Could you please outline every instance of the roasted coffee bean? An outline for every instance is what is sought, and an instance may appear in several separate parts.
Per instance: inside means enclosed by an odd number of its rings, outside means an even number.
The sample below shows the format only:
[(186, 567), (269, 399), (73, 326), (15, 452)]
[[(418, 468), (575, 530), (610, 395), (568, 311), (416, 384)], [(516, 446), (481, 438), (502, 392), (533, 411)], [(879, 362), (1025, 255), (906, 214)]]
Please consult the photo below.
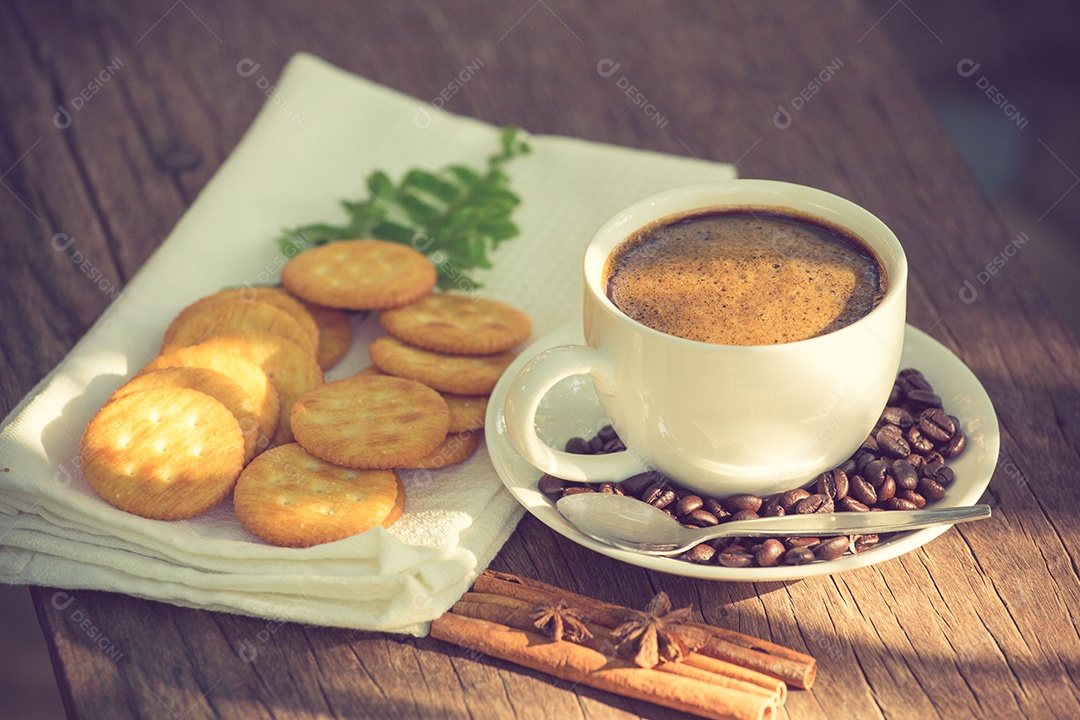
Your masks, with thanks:
[(897, 490), (896, 498), (902, 499), (912, 503), (919, 509), (924, 508), (927, 502), (925, 497), (915, 490)]
[(877, 545), (880, 539), (878, 535), (874, 534), (867, 534), (865, 535), (857, 535), (851, 537), (851, 549), (853, 553), (860, 553), (870, 549)]
[(911, 450), (910, 446), (904, 438), (901, 430), (897, 426), (887, 425), (879, 431), (876, 437), (878, 445), (882, 453), (894, 458), (900, 458), (905, 457), (910, 454)]
[(780, 495), (779, 504), (785, 511), (789, 511), (796, 503), (810, 495), (808, 491), (802, 488), (798, 488), (786, 491)]
[(958, 429), (954, 435), (940, 450), (941, 454), (946, 458), (954, 458), (963, 453), (966, 448), (967, 442), (967, 437), (963, 431)]
[(913, 490), (917, 486), (918, 478), (918, 474), (915, 468), (906, 459), (898, 459), (893, 462), (891, 469), (891, 473), (896, 483), (897, 488), (903, 490)]
[(854, 457), (850, 458), (840, 465), (838, 469), (842, 471), (845, 475), (849, 476), (855, 474), (856, 470), (856, 462)]
[(705, 543), (701, 543), (688, 550), (683, 556), (691, 562), (702, 564), (710, 563), (716, 554), (716, 550), (711, 546)]
[(618, 439), (618, 436), (612, 425), (604, 425), (597, 433), (599, 437), (606, 442), (614, 439)]
[(602, 446), (602, 452), (606, 454), (610, 453), (619, 452), (627, 449), (620, 439), (616, 438), (604, 442)]
[(772, 503), (764, 503), (759, 513), (760, 517), (781, 517), (787, 514), (786, 510), (777, 501)]
[(922, 477), (931, 479), (937, 482), (944, 487), (951, 485), (954, 479), (955, 475), (953, 470), (942, 462), (933, 462), (926, 465), (922, 472)]
[(871, 509), (867, 505), (855, 499), (853, 496), (849, 495), (843, 499), (838, 503), (838, 508), (843, 511), (856, 512), (867, 512)]
[(743, 520), (756, 519), (759, 517), (758, 513), (751, 510), (742, 510), (732, 514), (729, 519), (729, 521), (739, 521)]
[(846, 536), (837, 536), (824, 540), (813, 548), (814, 555), (817, 559), (827, 561), (835, 560), (843, 555), (848, 551), (849, 545), (849, 538)]
[(915, 421), (911, 414), (901, 407), (890, 406), (892, 407), (886, 407), (881, 416), (882, 420), (888, 423), (899, 427), (905, 430), (913, 425)]
[(763, 500), (758, 496), (746, 493), (741, 493), (727, 497), (723, 502), (728, 510), (733, 513), (748, 510), (756, 513), (760, 508)]
[(543, 474), (538, 481), (538, 490), (542, 493), (549, 496), (557, 496), (561, 494), (567, 485), (566, 481), (562, 479), (549, 474)]
[(850, 480), (849, 496), (866, 506), (873, 506), (877, 501), (877, 494), (873, 485), (859, 475), (854, 475)]
[(895, 406), (903, 401), (903, 390), (898, 383), (895, 382), (891, 390), (887, 405), (891, 406)]
[(820, 542), (820, 538), (809, 536), (792, 536), (784, 539), (784, 544), (789, 548), (811, 547), (816, 545)]
[(588, 441), (591, 454), (598, 454), (602, 453), (605, 442), (603, 439), (598, 436), (594, 436)]
[(911, 389), (915, 388), (928, 390), (933, 389), (922, 372), (915, 368), (904, 368), (898, 374), (897, 381), (902, 387)]
[(881, 484), (875, 489), (878, 503), (888, 500), (895, 496), (896, 490), (896, 484), (894, 478), (890, 475), (886, 475)]
[(836, 500), (843, 499), (847, 495), (849, 486), (847, 474), (842, 470), (838, 468), (823, 473), (818, 476), (815, 482), (815, 489), (817, 493)]
[(926, 461), (924, 456), (915, 452), (914, 452), (908, 456), (904, 460), (918, 472), (921, 467), (924, 466)]
[(936, 450), (933, 450), (924, 454), (927, 465), (934, 463), (939, 463), (944, 464), (945, 460), (944, 456)]
[(598, 492), (608, 494), (624, 495), (624, 491), (618, 483), (604, 482), (598, 486)]
[(863, 451), (875, 454), (879, 452), (879, 442), (876, 437), (877, 433), (873, 433), (865, 439), (860, 447), (860, 451)]
[(700, 496), (692, 494), (688, 494), (683, 496), (677, 501), (676, 511), (679, 516), (688, 514), (703, 507), (704, 501)]
[(712, 497), (705, 497), (704, 500), (703, 508), (714, 515), (721, 522), (730, 518), (731, 513), (726, 510), (720, 501)]
[(576, 485), (567, 487), (563, 491), (563, 496), (566, 496), (579, 494), (592, 493), (596, 492), (595, 488), (587, 485)]
[(913, 426), (906, 431), (905, 436), (913, 452), (923, 454), (933, 451), (934, 445), (933, 441), (929, 437), (925, 436), (918, 426)]
[(565, 452), (576, 454), (593, 454), (590, 445), (590, 441), (580, 437), (573, 437), (565, 443)]
[(742, 549), (735, 550), (730, 548), (718, 552), (715, 556), (717, 563), (726, 567), (735, 568), (743, 568), (751, 566), (754, 562), (754, 556)]
[(783, 559), (784, 564), (789, 565), (800, 565), (807, 564), (814, 561), (815, 557), (814, 552), (808, 548), (804, 547), (798, 547), (790, 549), (784, 554)]
[(924, 407), (942, 407), (942, 399), (930, 389), (912, 389), (906, 393), (907, 400), (916, 405)]
[(883, 460), (879, 459), (871, 462), (865, 466), (860, 474), (869, 482), (876, 487), (879, 486), (884, 479), (887, 472), (887, 463)]
[(668, 486), (666, 480), (659, 480), (645, 488), (639, 498), (642, 501), (648, 504), (652, 504), (659, 499)]
[(860, 450), (855, 456), (856, 466), (855, 473), (848, 473), (849, 477), (854, 474), (861, 474), (862, 470), (871, 462), (878, 459), (877, 451), (873, 452)]
[(935, 502), (941, 500), (945, 495), (946, 491), (944, 486), (934, 478), (930, 477), (921, 478), (917, 487), (917, 492), (925, 498), (927, 502)]
[(716, 525), (720, 522), (717, 517), (711, 513), (703, 509), (698, 509), (684, 515), (680, 515), (680, 519), (684, 524), (688, 524), (697, 527), (711, 527)]
[(822, 494), (814, 493), (796, 503), (793, 507), (793, 514), (799, 514), (832, 513), (834, 508), (834, 503), (832, 498)]
[(630, 477), (625, 480), (621, 483), (627, 495), (633, 495), (640, 498), (645, 489), (656, 483), (665, 481), (664, 475), (656, 471), (647, 471)]
[(649, 504), (660, 509), (668, 511), (674, 516), (675, 514), (674, 508), (668, 508), (675, 502), (676, 494), (670, 487), (666, 487), (657, 496), (656, 494)]
[(924, 410), (919, 416), (918, 425), (923, 434), (936, 442), (946, 442), (956, 433), (956, 426), (948, 415), (939, 407), (931, 407)]
[(919, 506), (912, 502), (903, 498), (897, 497), (892, 497), (878, 505), (885, 510), (913, 510), (918, 509)]
[(766, 567), (771, 567), (777, 565), (780, 561), (786, 550), (782, 542), (774, 538), (769, 538), (753, 548), (755, 560), (759, 566)]

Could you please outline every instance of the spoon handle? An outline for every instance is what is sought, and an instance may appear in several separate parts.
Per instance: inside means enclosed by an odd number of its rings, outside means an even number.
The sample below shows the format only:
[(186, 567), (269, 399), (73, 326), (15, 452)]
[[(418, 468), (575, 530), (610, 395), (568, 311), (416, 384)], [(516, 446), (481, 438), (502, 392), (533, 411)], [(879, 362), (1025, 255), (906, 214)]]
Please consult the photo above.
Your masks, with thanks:
[(791, 535), (826, 536), (856, 533), (885, 533), (906, 531), (945, 524), (955, 524), (990, 517), (991, 509), (989, 505), (975, 505), (966, 507), (872, 512), (852, 512), (798, 515), (762, 518), (724, 523), (716, 528), (713, 537)]

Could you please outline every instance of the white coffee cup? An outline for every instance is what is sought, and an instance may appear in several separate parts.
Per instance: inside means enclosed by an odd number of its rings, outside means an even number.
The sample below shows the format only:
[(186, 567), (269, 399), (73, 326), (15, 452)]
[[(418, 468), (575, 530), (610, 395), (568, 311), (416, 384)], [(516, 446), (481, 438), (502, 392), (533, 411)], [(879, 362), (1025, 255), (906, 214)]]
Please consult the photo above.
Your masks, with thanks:
[[(899, 366), (905, 329), (908, 264), (898, 239), (881, 220), (852, 202), (820, 190), (778, 181), (732, 180), (673, 189), (641, 201), (618, 213), (598, 230), (585, 252), (584, 334), (588, 346), (564, 345), (542, 352), (524, 367), (509, 388), (504, 410), (508, 434), (519, 452), (535, 467), (563, 479), (588, 482), (618, 481), (653, 468), (698, 492), (720, 496), (744, 492), (763, 495), (796, 487), (849, 458), (871, 431), (885, 405)], [(655, 330), (627, 317), (606, 295), (603, 276), (606, 261), (619, 244), (640, 229), (665, 219), (725, 208), (759, 208), (817, 218), (857, 236), (876, 254), (886, 272), (886, 292), (879, 305), (854, 323), (824, 335), (786, 344), (759, 346), (727, 346), (689, 340)], [(605, 412), (628, 449), (624, 452), (593, 456), (572, 454), (550, 447), (536, 434), (535, 417), (541, 399), (560, 379), (589, 374)]]

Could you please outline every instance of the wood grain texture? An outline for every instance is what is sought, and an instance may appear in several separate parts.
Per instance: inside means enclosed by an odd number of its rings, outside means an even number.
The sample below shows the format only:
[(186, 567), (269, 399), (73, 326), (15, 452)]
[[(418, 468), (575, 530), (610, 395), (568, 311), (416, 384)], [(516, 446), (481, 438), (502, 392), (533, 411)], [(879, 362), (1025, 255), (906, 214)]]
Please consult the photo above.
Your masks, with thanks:
[[(578, 1), (363, 4), (321, 1), (294, 5), (199, 0), (141, 3), (107, 0), (97, 3), (16, 2), (0, 5), (0, 41), (11, 67), (0, 80), (0, 263), (3, 267), (0, 392), (5, 413), (63, 357), (162, 240), (248, 127), (266, 96), (235, 68), (247, 58), (269, 79), (300, 49), (421, 99), (435, 99), (466, 64), (480, 58), (484, 66), (445, 103), (447, 109), (493, 123), (738, 164), (740, 175), (806, 183), (846, 196), (881, 217), (902, 239), (912, 264), (908, 320), (945, 343), (976, 372), (994, 401), (1002, 426), (1002, 456), (991, 486), (1000, 503), (992, 520), (954, 529), (916, 552), (871, 568), (794, 583), (712, 583), (648, 572), (590, 553), (526, 516), (492, 566), (639, 608), (660, 588), (679, 606), (694, 603), (711, 623), (771, 639), (819, 658), (815, 690), (790, 694), (787, 713), (795, 718), (1080, 717), (1080, 600), (1077, 468), (1080, 464), (1080, 356), (1076, 341), (1053, 314), (1019, 262), (1008, 262), (984, 284), (977, 277), (1011, 240), (885, 38), (883, 22), (915, 21), (901, 12), (880, 17), (858, 4), (587, 3)], [(316, 717), (470, 717), (668, 718), (679, 714), (556, 681), (431, 640), (319, 628), (173, 607), (114, 594), (35, 589), (33, 593), (71, 717), (299, 718)], [(978, 290), (974, 303), (961, 300), (965, 279)], [(946, 28), (926, 28), (946, 44), (955, 44)], [(67, 128), (54, 121), (60, 105), (71, 115)], [(773, 121), (782, 106), (791, 122)]]

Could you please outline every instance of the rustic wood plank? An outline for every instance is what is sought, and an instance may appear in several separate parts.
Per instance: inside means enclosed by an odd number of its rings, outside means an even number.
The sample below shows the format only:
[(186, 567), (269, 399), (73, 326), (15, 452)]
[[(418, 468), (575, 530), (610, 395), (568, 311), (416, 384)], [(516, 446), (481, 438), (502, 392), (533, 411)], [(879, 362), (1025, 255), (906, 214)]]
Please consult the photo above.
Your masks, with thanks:
[[(25, 2), (0, 7), (0, 40), (14, 69), (2, 79), (6, 109), (0, 111), (0, 256), (9, 280), (0, 285), (0, 305), (22, 319), (0, 326), (0, 394), (9, 409), (80, 337), (111, 300), (86, 267), (117, 289), (140, 267), (241, 137), (266, 96), (235, 64), (247, 57), (272, 80), (295, 50), (310, 49), (339, 65), (422, 99), (436, 99), (461, 68), (478, 58), (483, 65), (445, 107), (495, 123), (737, 163), (742, 175), (804, 182), (847, 196), (880, 216), (898, 233), (912, 262), (909, 319), (957, 352), (986, 385), (1002, 422), (1003, 456), (992, 485), (1001, 503), (991, 521), (952, 530), (915, 553), (868, 569), (795, 583), (709, 583), (644, 571), (609, 560), (561, 538), (527, 516), (492, 565), (621, 604), (642, 607), (658, 588), (700, 609), (707, 621), (780, 642), (820, 658), (816, 689), (790, 694), (790, 717), (1080, 716), (1078, 536), (1072, 516), (1080, 491), (1073, 479), (1080, 455), (1080, 353), (1020, 263), (1009, 262), (985, 284), (976, 275), (1012, 241), (890, 47), (876, 14), (851, 1), (824, 15), (819, 7), (657, 3), (628, 7), (561, 1), (432, 6), (404, 3), (377, 10), (328, 2), (269, 9), (254, 3), (76, 4), (63, 18), (54, 7)], [(434, 641), (313, 627), (179, 608), (108, 593), (36, 590), (34, 595), (71, 717), (295, 717), (548, 716), (602, 718), (678, 716), (669, 711), (556, 681)], [(123, 62), (61, 130), (52, 118), (116, 58)], [(833, 74), (799, 109), (790, 102), (830, 65)], [(964, 280), (977, 284), (975, 302), (962, 301)], [(57, 232), (75, 239), (62, 251), (52, 245)], [(791, 117), (784, 128), (773, 121), (781, 105)], [(625, 94), (633, 84), (653, 112)]]

